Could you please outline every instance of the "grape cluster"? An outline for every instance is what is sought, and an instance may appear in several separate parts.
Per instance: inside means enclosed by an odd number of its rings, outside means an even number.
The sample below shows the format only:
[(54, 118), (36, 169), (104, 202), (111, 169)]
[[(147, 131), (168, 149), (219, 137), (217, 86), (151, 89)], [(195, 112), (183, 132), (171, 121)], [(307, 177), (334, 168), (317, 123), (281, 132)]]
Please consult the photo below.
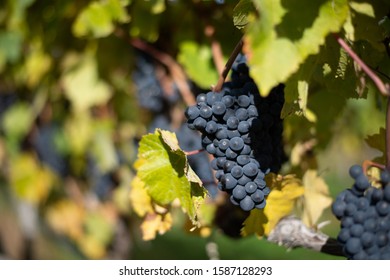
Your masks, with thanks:
[(169, 104), (177, 102), (180, 96), (177, 88), (174, 84), (171, 92), (166, 92), (161, 85), (160, 81), (156, 74), (156, 65), (150, 57), (143, 53), (139, 53), (136, 58), (135, 63), (136, 67), (132, 75), (135, 84), (137, 89), (137, 95), (138, 101), (141, 107), (146, 109), (154, 113), (161, 113)]
[(229, 193), (231, 202), (245, 211), (249, 211), (255, 208), (264, 209), (266, 202), (265, 198), (269, 193), (269, 189), (264, 179), (266, 173), (270, 171), (277, 172), (280, 168), (283, 157), (282, 142), (281, 138), (283, 129), (280, 113), (284, 102), (283, 86), (281, 85), (273, 89), (268, 97), (262, 99), (256, 85), (249, 75), (249, 68), (240, 56), (233, 66), (232, 79), (225, 84), (221, 92), (211, 92), (199, 94), (196, 100), (198, 104), (188, 107), (185, 112), (189, 128), (200, 131), (202, 136), (202, 145), (207, 152), (214, 156), (210, 166), (216, 171), (215, 176), (219, 182), (218, 188)]
[(390, 259), (390, 174), (387, 170), (381, 172), (380, 180), (374, 185), (367, 177), (364, 173), (360, 165), (354, 165), (349, 169), (349, 174), (355, 181), (352, 187), (340, 193), (336, 199), (332, 206), (332, 212), (341, 222), (341, 229), (338, 235), (337, 239), (343, 246), (344, 252), (349, 259)]

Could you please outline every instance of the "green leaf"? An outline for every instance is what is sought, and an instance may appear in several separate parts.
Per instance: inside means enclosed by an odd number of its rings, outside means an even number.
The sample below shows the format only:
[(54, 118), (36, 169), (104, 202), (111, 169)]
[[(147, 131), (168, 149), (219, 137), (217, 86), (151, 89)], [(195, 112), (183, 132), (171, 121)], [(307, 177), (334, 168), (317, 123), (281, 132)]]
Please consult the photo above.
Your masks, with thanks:
[[(20, 57), (21, 53), (22, 41), (22, 37), (20, 33), (16, 31), (3, 31), (1, 32), (0, 33), (0, 56), (5, 58), (2, 59), (6, 62), (15, 63)], [(1, 64), (0, 67), (1, 69)]]
[(210, 47), (198, 45), (197, 43), (189, 41), (181, 43), (179, 52), (178, 59), (185, 69), (186, 72), (191, 79), (200, 86), (204, 88), (210, 88), (210, 86), (217, 83), (218, 78), (218, 74), (213, 66), (212, 61), (212, 55)]
[(374, 161), (380, 163), (384, 163), (386, 162), (385, 158), (386, 144), (386, 132), (385, 128), (380, 128), (379, 132), (375, 134), (367, 136), (364, 141), (371, 147), (381, 152), (382, 152), (382, 156), (375, 158)]
[(249, 22), (248, 16), (249, 17), (251, 13), (255, 11), (255, 8), (252, 1), (250, 0), (240, 0), (240, 1), (235, 7), (233, 11), (233, 22), (235, 26), (239, 29), (241, 29), (245, 27)]
[(21, 103), (17, 103), (8, 109), (4, 114), (2, 120), (2, 127), (7, 138), (11, 140), (11, 141), (15, 141), (19, 142), (22, 138), (26, 136), (30, 129), (33, 122), (33, 113), (32, 109), (28, 104), (19, 102)]
[(248, 48), (248, 55), (251, 68), (251, 73), (259, 87), (262, 95), (266, 96), (273, 87), (282, 82), (284, 82), (294, 73), (298, 70), (300, 65), (305, 61), (308, 56), (319, 52), (319, 47), (324, 44), (325, 38), (329, 33), (339, 31), (347, 17), (348, 13), (348, 4), (346, 0), (331, 1), (327, 1), (321, 4), (316, 1), (286, 1), (282, 4), (281, 0), (256, 0), (255, 4), (260, 13), (260, 18), (252, 21), (249, 26), (248, 32), (246, 36), (246, 42), (249, 43)]
[(182, 207), (187, 213), (191, 220), (196, 223), (196, 216), (198, 206), (203, 199), (205, 194), (201, 181), (189, 165), (184, 152), (180, 149), (175, 134), (164, 130), (156, 129), (155, 133), (143, 136), (140, 142), (138, 156), (135, 166), (137, 170), (137, 175), (144, 183), (149, 194), (155, 202), (161, 205), (166, 205), (172, 203), (175, 199), (179, 200)]
[(105, 37), (109, 35), (113, 32), (114, 28), (114, 21), (117, 21), (121, 23), (128, 22), (130, 18), (126, 11), (125, 7), (128, 3), (128, 1), (112, 0), (108, 0), (110, 1), (93, 2), (82, 11), (78, 16), (72, 27), (74, 35), (77, 37), (80, 37), (90, 35), (97, 38), (101, 37)]
[(165, 4), (163, 0), (153, 0), (149, 1), (135, 1), (132, 7), (132, 20), (130, 28), (130, 32), (131, 36), (137, 37), (141, 37), (146, 40), (150, 42), (154, 42), (158, 39), (159, 35), (159, 30), (160, 22), (163, 18), (162, 17), (162, 13), (165, 9)]
[(66, 72), (63, 76), (62, 80), (65, 90), (65, 94), (70, 100), (76, 111), (84, 111), (92, 106), (106, 103), (112, 94), (111, 90), (108, 84), (98, 78), (96, 59), (90, 55), (86, 55), (86, 57), (74, 68)]

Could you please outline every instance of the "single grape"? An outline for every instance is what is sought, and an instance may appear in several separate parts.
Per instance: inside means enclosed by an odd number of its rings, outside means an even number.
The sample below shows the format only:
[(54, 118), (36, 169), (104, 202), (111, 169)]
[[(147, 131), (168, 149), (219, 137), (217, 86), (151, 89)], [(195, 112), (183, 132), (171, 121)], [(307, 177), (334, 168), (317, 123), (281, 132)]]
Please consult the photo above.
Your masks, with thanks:
[(240, 95), (237, 100), (238, 105), (242, 108), (246, 108), (251, 104), (251, 100), (250, 100), (249, 96), (244, 95)]
[(233, 189), (232, 193), (233, 197), (237, 200), (241, 200), (245, 197), (246, 197), (247, 194), (245, 190), (245, 187), (241, 186), (242, 185), (238, 185)]
[(248, 194), (250, 194), (254, 193), (257, 189), (257, 185), (253, 182), (247, 182), (249, 183), (245, 184), (245, 189)]
[(222, 150), (224, 151), (229, 148), (229, 140), (227, 139), (221, 139), (218, 144), (218, 147)]
[(247, 155), (239, 155), (236, 160), (239, 165), (243, 166), (249, 163), (251, 158)]
[(345, 249), (347, 253), (352, 255), (358, 253), (361, 249), (362, 251), (362, 245), (359, 238), (353, 237), (347, 240), (345, 245)]
[(239, 121), (243, 121), (247, 119), (248, 118), (248, 114), (246, 109), (242, 108), (238, 108), (240, 109), (237, 109), (235, 115)]
[(350, 228), (350, 232), (352, 236), (359, 237), (363, 234), (364, 230), (364, 229), (363, 225), (359, 224), (353, 224)]
[(238, 127), (237, 129), (241, 134), (245, 134), (249, 132), (250, 126), (250, 125), (248, 121), (242, 120), (244, 121), (240, 121), (239, 125), (238, 123)]
[(227, 121), (227, 128), (231, 130), (233, 130), (237, 129), (239, 123), (239, 119), (237, 117), (233, 116), (231, 116)]
[(237, 165), (236, 165), (231, 169), (231, 173), (233, 177), (237, 179), (241, 177), (243, 174), (243, 168), (241, 166)]
[(350, 176), (355, 179), (360, 175), (363, 174), (363, 170), (361, 166), (359, 165), (354, 165), (350, 167), (349, 172)]
[(258, 171), (258, 167), (253, 163), (249, 163), (247, 164), (243, 167), (243, 171), (245, 175), (249, 177), (253, 177), (257, 175)]
[(255, 205), (255, 204), (251, 198), (250, 196), (246, 196), (240, 201), (239, 205), (240, 203), (240, 208), (245, 211), (249, 211), (253, 209)]
[(205, 129), (206, 132), (210, 134), (215, 134), (213, 133), (217, 132), (218, 126), (216, 122), (214, 121), (209, 121), (206, 126)]
[(226, 106), (223, 102), (217, 101), (219, 102), (215, 102), (212, 106), (212, 112), (216, 115), (223, 115), (226, 111)]
[(256, 203), (259, 203), (263, 201), (265, 197), (263, 192), (260, 190), (258, 189), (252, 194), (251, 195), (252, 200)]
[(234, 188), (237, 184), (237, 180), (230, 174), (227, 174), (223, 176), (222, 175), (221, 182), (225, 187), (226, 189), (230, 190)]
[(213, 112), (212, 113), (212, 109), (208, 106), (206, 105), (202, 105), (199, 110), (200, 110), (200, 116), (205, 119), (207, 119), (211, 117)]
[(239, 137), (235, 137), (231, 139), (230, 139), (229, 143), (229, 147), (234, 151), (236, 152), (240, 151), (244, 147), (244, 143), (242, 139)]
[(194, 120), (198, 117), (200, 113), (199, 109), (195, 106), (191, 106), (187, 107), (187, 108), (185, 112), (185, 116), (190, 120)]

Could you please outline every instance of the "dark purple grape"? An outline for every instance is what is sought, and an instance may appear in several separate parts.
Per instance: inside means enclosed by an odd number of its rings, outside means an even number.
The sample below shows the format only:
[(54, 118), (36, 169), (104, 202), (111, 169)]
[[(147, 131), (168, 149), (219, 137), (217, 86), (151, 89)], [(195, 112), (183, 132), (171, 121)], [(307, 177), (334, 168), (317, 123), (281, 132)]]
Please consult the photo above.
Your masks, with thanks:
[(255, 207), (255, 203), (253, 201), (250, 196), (245, 196), (240, 202), (240, 208), (245, 211), (249, 211), (253, 209)]
[(245, 197), (246, 197), (247, 194), (245, 190), (245, 187), (241, 186), (242, 185), (238, 185), (233, 189), (232, 193), (233, 197), (237, 200), (241, 200)]

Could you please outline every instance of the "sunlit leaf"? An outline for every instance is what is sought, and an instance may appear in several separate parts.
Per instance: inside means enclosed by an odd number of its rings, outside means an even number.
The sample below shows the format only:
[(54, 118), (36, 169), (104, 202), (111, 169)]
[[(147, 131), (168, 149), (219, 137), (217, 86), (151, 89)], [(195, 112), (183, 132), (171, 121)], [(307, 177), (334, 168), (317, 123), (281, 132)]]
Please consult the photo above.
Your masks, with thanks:
[(240, 0), (238, 4), (235, 7), (233, 11), (233, 22), (235, 26), (239, 29), (244, 28), (249, 22), (248, 16), (253, 12), (255, 11), (255, 8), (252, 1), (250, 0)]
[(180, 149), (175, 134), (164, 130), (157, 129), (154, 134), (149, 134), (142, 137), (139, 146), (138, 158), (135, 164), (137, 171), (137, 175), (144, 183), (149, 194), (157, 204), (166, 205), (172, 203), (177, 197), (183, 209), (194, 223), (196, 223), (196, 215), (198, 206), (204, 198), (205, 193), (200, 180), (188, 163), (184, 152)]
[(329, 192), (328, 186), (324, 180), (320, 177), (318, 175), (316, 170), (307, 170), (303, 177), (304, 193), (304, 205), (302, 217), (302, 221), (309, 227), (316, 225), (324, 210), (330, 206), (332, 202), (332, 198), (330, 197)]
[(191, 41), (187, 41), (182, 43), (179, 50), (178, 61), (182, 64), (190, 78), (200, 86), (204, 88), (210, 88), (211, 85), (216, 84), (218, 79), (218, 75), (212, 62), (212, 55), (210, 47), (203, 45), (199, 45), (195, 42)]
[(138, 216), (142, 217), (146, 215), (148, 213), (153, 213), (154, 211), (152, 203), (152, 200), (150, 196), (145, 188), (145, 184), (136, 176), (133, 180), (131, 184), (130, 197), (130, 202), (134, 210), (137, 214)]
[(39, 165), (39, 164), (32, 154), (24, 153), (12, 158), (10, 165), (10, 179), (12, 188), (18, 197), (34, 204), (41, 204), (47, 197), (54, 184), (55, 178), (54, 174), (47, 168)]
[(97, 61), (91, 56), (86, 56), (77, 67), (67, 71), (64, 75), (62, 79), (66, 95), (70, 100), (76, 111), (84, 111), (92, 106), (106, 103), (112, 94), (111, 90), (108, 84), (99, 79), (97, 71)]
[(152, 214), (148, 214), (141, 225), (142, 235), (143, 240), (151, 240), (155, 238), (157, 234), (157, 233), (162, 235), (166, 232), (171, 229), (173, 221), (170, 213), (164, 214), (165, 215), (153, 213)]
[(320, 47), (325, 41), (325, 37), (331, 32), (337, 32), (342, 26), (348, 14), (348, 4), (346, 0), (330, 1), (321, 4), (315, 1), (310, 2), (294, 1), (283, 2), (280, 0), (258, 0), (254, 2), (260, 13), (260, 17), (250, 23), (246, 37), (247, 51), (251, 68), (251, 74), (254, 78), (260, 89), (261, 94), (266, 96), (273, 87), (282, 82), (284, 82), (295, 72), (299, 69), (299, 65), (304, 62), (309, 55), (318, 53)]
[(292, 175), (281, 176), (271, 173), (266, 177), (267, 184), (272, 190), (266, 199), (267, 203), (264, 210), (255, 209), (251, 211), (250, 215), (244, 222), (244, 226), (241, 231), (242, 235), (246, 236), (251, 234), (255, 234), (260, 237), (264, 235), (268, 235), (279, 221), (279, 220), (288, 215), (292, 212), (296, 202), (296, 200), (304, 194), (304, 189), (300, 180)]

